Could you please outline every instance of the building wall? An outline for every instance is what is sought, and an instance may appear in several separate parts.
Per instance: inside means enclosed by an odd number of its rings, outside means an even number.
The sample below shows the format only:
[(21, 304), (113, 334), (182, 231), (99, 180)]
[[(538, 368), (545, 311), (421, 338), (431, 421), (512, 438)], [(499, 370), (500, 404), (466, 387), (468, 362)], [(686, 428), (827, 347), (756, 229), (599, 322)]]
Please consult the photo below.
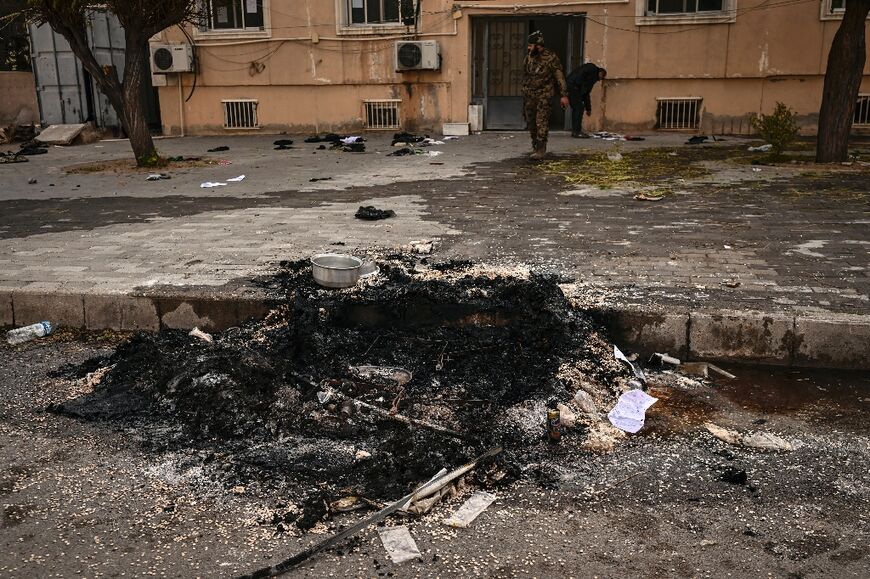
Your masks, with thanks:
[(7, 125), (12, 123), (23, 124), (39, 123), (39, 113), (33, 73), (31, 72), (7, 71), (0, 71), (0, 125)]
[[(299, 132), (362, 130), (364, 124), (362, 100), (400, 98), (403, 129), (437, 131), (444, 122), (466, 122), (471, 93), (471, 22), (473, 18), (538, 14), (586, 13), (585, 57), (608, 69), (608, 80), (594, 89), (592, 127), (619, 130), (649, 130), (655, 126), (656, 97), (703, 96), (702, 132), (746, 133), (750, 116), (771, 111), (778, 100), (797, 110), (804, 133), (814, 133), (828, 49), (840, 21), (821, 19), (817, 2), (768, 6), (765, 0), (738, 0), (736, 19), (725, 23), (638, 26), (636, 0), (597, 0), (556, 4), (550, 0), (468, 0), (424, 0), (419, 39), (440, 41), (442, 58), (441, 70), (399, 73), (394, 70), (394, 43), (402, 29), (394, 29), (383, 35), (347, 35), (335, 18), (338, 0), (269, 0), (267, 22), (269, 38), (234, 35), (214, 36), (191, 31), (197, 43), (199, 69), (194, 90), (192, 74), (168, 75), (160, 96), (162, 119), (166, 133), (179, 134), (182, 110), (185, 133), (224, 133), (221, 98), (258, 98), (261, 130)], [(180, 32), (169, 30), (160, 38), (165, 41), (185, 41)], [(870, 61), (869, 57), (862, 91), (870, 93)]]

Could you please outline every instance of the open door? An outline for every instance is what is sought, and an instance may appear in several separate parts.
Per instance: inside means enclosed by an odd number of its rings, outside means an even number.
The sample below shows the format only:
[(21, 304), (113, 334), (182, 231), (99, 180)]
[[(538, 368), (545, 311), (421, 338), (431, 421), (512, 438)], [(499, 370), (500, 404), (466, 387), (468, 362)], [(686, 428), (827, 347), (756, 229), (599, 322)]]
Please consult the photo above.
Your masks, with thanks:
[[(547, 47), (558, 55), (563, 64), (565, 75), (583, 62), (583, 40), (586, 22), (582, 15), (568, 17), (564, 16), (539, 16), (527, 18), (515, 18), (511, 17), (475, 19), (473, 25), (473, 45), (472, 49), (473, 79), (472, 95), (474, 104), (484, 104), (484, 129), (489, 130), (523, 130), (525, 126), (522, 97), (523, 63), (526, 55), (528, 34), (536, 30), (543, 31)], [(570, 115), (559, 106), (559, 97), (555, 95), (550, 127), (555, 130), (570, 129)]]

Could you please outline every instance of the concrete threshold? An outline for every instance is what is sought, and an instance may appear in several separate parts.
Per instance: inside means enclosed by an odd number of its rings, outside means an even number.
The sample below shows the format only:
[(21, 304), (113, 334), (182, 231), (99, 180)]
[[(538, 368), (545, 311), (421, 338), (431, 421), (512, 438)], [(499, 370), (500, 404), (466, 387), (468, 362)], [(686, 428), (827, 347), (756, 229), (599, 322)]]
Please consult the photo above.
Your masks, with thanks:
[[(863, 370), (870, 369), (870, 315), (832, 314), (795, 315), (754, 311), (707, 311), (663, 312), (613, 308), (595, 308), (586, 311), (607, 328), (611, 338), (621, 349), (638, 352), (642, 356), (657, 352), (670, 354), (684, 360), (719, 361), (820, 368)], [(221, 331), (250, 319), (264, 317), (271, 307), (269, 298), (255, 292), (246, 292), (242, 295), (208, 294), (147, 295), (9, 292), (0, 294), (0, 326), (23, 326), (46, 319), (57, 325), (83, 329), (124, 331), (199, 328), (209, 331)]]

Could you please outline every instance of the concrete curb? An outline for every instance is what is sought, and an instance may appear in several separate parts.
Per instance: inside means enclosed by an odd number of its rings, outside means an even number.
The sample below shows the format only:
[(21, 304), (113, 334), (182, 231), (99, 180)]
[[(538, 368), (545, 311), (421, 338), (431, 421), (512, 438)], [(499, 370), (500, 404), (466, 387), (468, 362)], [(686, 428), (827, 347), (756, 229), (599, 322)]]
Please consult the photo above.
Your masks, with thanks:
[[(611, 337), (620, 347), (646, 355), (656, 352), (666, 352), (683, 359), (739, 362), (838, 369), (870, 369), (870, 316), (843, 314), (794, 315), (753, 311), (654, 312), (635, 309), (600, 308), (586, 311), (608, 329)], [(269, 310), (269, 300), (260, 294), (250, 293), (241, 296), (220, 294), (202, 295), (150, 295), (0, 292), (0, 326), (23, 326), (46, 319), (60, 326), (98, 330), (134, 331), (138, 330), (155, 331), (166, 328), (189, 329), (197, 326), (207, 331), (219, 331), (253, 318), (262, 318)]]

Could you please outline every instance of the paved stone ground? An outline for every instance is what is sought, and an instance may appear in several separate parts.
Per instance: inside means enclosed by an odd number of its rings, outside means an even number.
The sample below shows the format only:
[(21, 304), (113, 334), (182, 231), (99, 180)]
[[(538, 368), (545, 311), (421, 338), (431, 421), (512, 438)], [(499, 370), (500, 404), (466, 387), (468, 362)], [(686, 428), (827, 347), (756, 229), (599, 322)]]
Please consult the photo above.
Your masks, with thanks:
[[(759, 167), (722, 161), (707, 165), (712, 173), (695, 180), (678, 181), (672, 195), (659, 202), (637, 201), (630, 187), (604, 189), (569, 183), (523, 157), (528, 145), (525, 134), (490, 133), (456, 139), (431, 149), (439, 156), (390, 157), (389, 135), (370, 134), (367, 153), (357, 154), (323, 150), (298, 138), (294, 150), (274, 151), (269, 136), (158, 140), (161, 153), (228, 160), (231, 164), (168, 169), (171, 180), (149, 182), (138, 172), (66, 173), (71, 165), (130, 157), (126, 141), (50, 149), (48, 154), (21, 164), (0, 165), (4, 186), (0, 197), (0, 305), (19, 294), (107, 295), (178, 292), (207, 287), (214, 293), (245, 290), (251, 277), (273, 272), (279, 260), (306, 257), (326, 249), (375, 254), (401, 247), (416, 239), (433, 239), (439, 243), (432, 259), (466, 258), (498, 265), (522, 263), (575, 278), (588, 300), (604, 306), (639, 306), (674, 311), (749, 310), (793, 316), (866, 316), (870, 291), (870, 245), (866, 164), (820, 169), (811, 166)], [(582, 150), (630, 151), (665, 146), (690, 163), (683, 135), (653, 135), (643, 142), (580, 141), (555, 133), (550, 146), (556, 159), (570, 159)], [(377, 222), (362, 222), (352, 216), (358, 206), (370, 204), (397, 211), (397, 218)], [(243, 174), (246, 180), (211, 189), (199, 188), (202, 181), (223, 180)], [(709, 147), (713, 159), (717, 147), (741, 147), (746, 142), (731, 138)], [(231, 147), (226, 153), (205, 153), (221, 143)], [(0, 323), (11, 323), (10, 305), (4, 317), (0, 307)]]

